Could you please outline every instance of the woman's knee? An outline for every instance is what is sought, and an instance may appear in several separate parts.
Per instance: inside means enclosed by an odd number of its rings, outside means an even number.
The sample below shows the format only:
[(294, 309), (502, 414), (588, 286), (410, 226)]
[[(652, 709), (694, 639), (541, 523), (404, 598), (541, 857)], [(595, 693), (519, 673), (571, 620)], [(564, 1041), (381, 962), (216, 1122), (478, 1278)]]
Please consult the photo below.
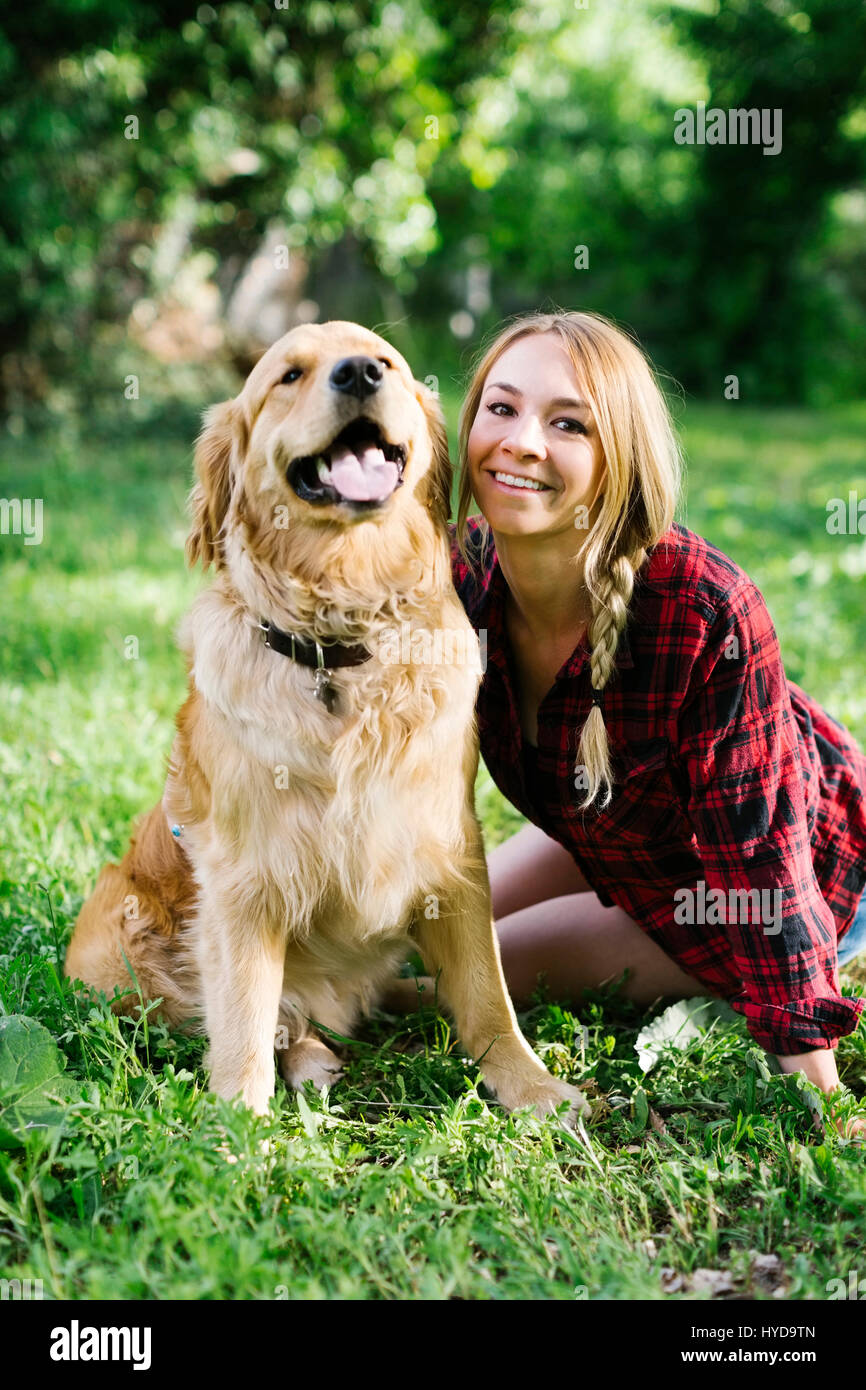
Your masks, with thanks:
[(491, 886), (493, 916), (498, 920), (550, 898), (589, 891), (589, 886), (568, 851), (536, 826), (528, 824), (487, 854), (487, 863)]

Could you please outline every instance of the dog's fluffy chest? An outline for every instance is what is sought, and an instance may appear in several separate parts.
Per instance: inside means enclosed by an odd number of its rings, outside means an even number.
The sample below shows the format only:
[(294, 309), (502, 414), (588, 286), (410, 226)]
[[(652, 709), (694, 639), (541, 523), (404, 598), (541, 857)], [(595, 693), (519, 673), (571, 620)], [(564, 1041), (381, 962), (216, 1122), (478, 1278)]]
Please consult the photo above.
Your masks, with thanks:
[(239, 870), (283, 896), (288, 917), (300, 934), (308, 931), (326, 904), (340, 901), (357, 934), (364, 937), (403, 928), (408, 914), (445, 886), (463, 858), (467, 760), (473, 759), (472, 712), (479, 675), (470, 665), (430, 668), (373, 661), (333, 675), (340, 703), (333, 714), (314, 696), (315, 672), (265, 647), (252, 626), (211, 622), (207, 603), (186, 631), (197, 716), (174, 762), (197, 762), (210, 788), (208, 825), (192, 833), (191, 849), (214, 869), (229, 856)]

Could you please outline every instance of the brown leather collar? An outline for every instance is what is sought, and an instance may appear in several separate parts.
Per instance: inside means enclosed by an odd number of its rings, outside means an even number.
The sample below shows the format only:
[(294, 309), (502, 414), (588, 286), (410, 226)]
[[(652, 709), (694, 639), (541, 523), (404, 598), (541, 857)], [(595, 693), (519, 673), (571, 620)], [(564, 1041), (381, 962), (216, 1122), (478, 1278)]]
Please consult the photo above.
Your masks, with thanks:
[(315, 639), (285, 632), (266, 620), (260, 618), (259, 625), (263, 632), (265, 645), (309, 668), (326, 670), (359, 665), (372, 658), (373, 653), (361, 645), (349, 645), (341, 643), (320, 643)]

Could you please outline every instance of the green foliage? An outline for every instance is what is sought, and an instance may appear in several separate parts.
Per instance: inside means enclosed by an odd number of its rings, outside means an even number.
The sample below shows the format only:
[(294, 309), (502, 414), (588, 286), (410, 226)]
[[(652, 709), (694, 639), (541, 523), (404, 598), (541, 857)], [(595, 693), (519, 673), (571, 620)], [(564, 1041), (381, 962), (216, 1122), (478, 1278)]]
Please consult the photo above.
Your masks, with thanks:
[[(489, 329), (507, 313), (554, 304), (598, 310), (635, 329), (653, 357), (691, 392), (721, 400), (726, 375), (737, 374), (742, 399), (824, 402), (862, 395), (866, 387), (860, 343), (866, 330), (864, 206), (860, 192), (866, 161), (866, 12), (858, 0), (810, 0), (810, 4), (748, 0), (709, 6), (633, 3), (576, 13), (557, 8), (558, 25), (538, 33), (525, 23), (523, 42), (500, 80), (481, 83), (472, 129), (483, 135), (471, 196), (458, 200), (451, 193), (457, 173), (449, 150), (432, 172), (442, 242), (421, 272), (428, 304), (444, 278), (451, 284), (480, 262), (491, 266), (492, 299), (479, 324)], [(782, 153), (766, 157), (755, 144), (678, 146), (673, 138), (675, 112), (702, 99), (708, 107), (782, 110)], [(576, 254), (583, 246), (589, 261), (585, 269)], [(498, 125), (484, 110), (502, 112)]]
[(29, 1132), (37, 1129), (43, 1132), (62, 1125), (72, 1103), (77, 1097), (78, 1087), (64, 1072), (66, 1062), (47, 1030), (34, 1019), (19, 1015), (0, 1016), (0, 1149), (24, 1147)]
[[(766, 0), (735, 0), (712, 13), (679, 5), (671, 11), (676, 28), (705, 66), (709, 107), (780, 110), (782, 118), (782, 153), (767, 157), (752, 145), (698, 146), (688, 223), (671, 227), (670, 257), (676, 260), (679, 316), (670, 329), (683, 332), (694, 346), (688, 382), (695, 389), (711, 392), (722, 371), (740, 372), (740, 387), (752, 397), (799, 399), (820, 395), (820, 386), (809, 378), (827, 373), (827, 363), (815, 350), (816, 340), (830, 344), (844, 329), (845, 310), (832, 276), (817, 274), (815, 249), (827, 233), (831, 195), (839, 189), (858, 187), (866, 170), (864, 87), (866, 80), (866, 10), (860, 0), (808, 0), (770, 5)], [(671, 279), (664, 277), (659, 287), (663, 294)]]
[[(266, 231), (276, 226), (309, 272), (307, 290), (327, 315), (389, 324), (399, 345), (433, 357), (459, 309), (484, 331), (508, 313), (552, 302), (600, 310), (635, 328), (654, 356), (690, 390), (720, 399), (725, 376), (737, 374), (743, 399), (826, 402), (858, 396), (866, 387), (862, 342), (866, 321), (863, 179), (866, 142), (866, 14), (860, 0), (726, 0), (723, 5), (641, 0), (577, 9), (568, 1), (449, 7), (440, 0), (290, 4), (112, 0), (69, 7), (47, 0), (38, 11), (0, 16), (1, 141), (0, 322), (4, 342), (0, 394), (12, 405), (53, 396), (60, 373), (87, 398), (106, 390), (106, 364), (135, 343), (129, 312), (204, 283), (219, 291), (223, 308)], [(700, 100), (725, 109), (780, 109), (783, 121), (782, 152), (769, 158), (755, 145), (679, 146), (673, 140), (674, 112)], [(575, 265), (580, 246), (588, 247), (588, 267)]]
[(443, 142), (457, 123), (444, 77), (451, 62), (468, 75), (484, 63), (494, 36), (487, 24), (503, 5), (465, 13), (449, 36), (419, 0), (401, 6), (314, 3), (278, 9), (266, 3), (186, 4), (171, 0), (76, 8), (73, 23), (59, 0), (49, 0), (34, 30), (10, 13), (0, 20), (0, 70), (5, 90), (0, 168), (5, 194), (0, 221), (0, 323), (9, 350), (6, 387), (47, 393), (49, 369), (79, 355), (96, 325), (124, 321), (135, 299), (167, 288), (191, 254), (227, 293), (272, 220), (285, 223), (288, 247), (311, 258), (354, 231), (383, 275), (396, 275), (407, 260), (422, 258), (435, 245), (434, 215), (425, 186), (441, 140), (424, 138), (427, 117), (441, 118)]

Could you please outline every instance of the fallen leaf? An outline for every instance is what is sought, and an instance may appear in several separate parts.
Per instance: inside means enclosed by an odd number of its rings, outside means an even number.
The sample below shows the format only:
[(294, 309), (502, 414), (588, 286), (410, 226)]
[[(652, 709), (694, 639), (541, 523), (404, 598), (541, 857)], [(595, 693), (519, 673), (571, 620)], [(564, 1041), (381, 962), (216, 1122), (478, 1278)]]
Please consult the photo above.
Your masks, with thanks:
[(702, 1036), (713, 1021), (719, 1019), (726, 1021), (736, 1020), (739, 1016), (721, 999), (698, 997), (680, 1001), (670, 1006), (655, 1020), (640, 1031), (635, 1043), (640, 1068), (646, 1073), (656, 1064), (663, 1049), (669, 1046), (682, 1050), (691, 1039)]
[(698, 1268), (691, 1276), (691, 1290), (698, 1293), (708, 1293), (715, 1297), (734, 1292), (735, 1288), (731, 1275), (726, 1271)]
[(649, 1120), (650, 1126), (654, 1132), (662, 1136), (667, 1135), (667, 1130), (664, 1121), (655, 1109), (649, 1106)]

